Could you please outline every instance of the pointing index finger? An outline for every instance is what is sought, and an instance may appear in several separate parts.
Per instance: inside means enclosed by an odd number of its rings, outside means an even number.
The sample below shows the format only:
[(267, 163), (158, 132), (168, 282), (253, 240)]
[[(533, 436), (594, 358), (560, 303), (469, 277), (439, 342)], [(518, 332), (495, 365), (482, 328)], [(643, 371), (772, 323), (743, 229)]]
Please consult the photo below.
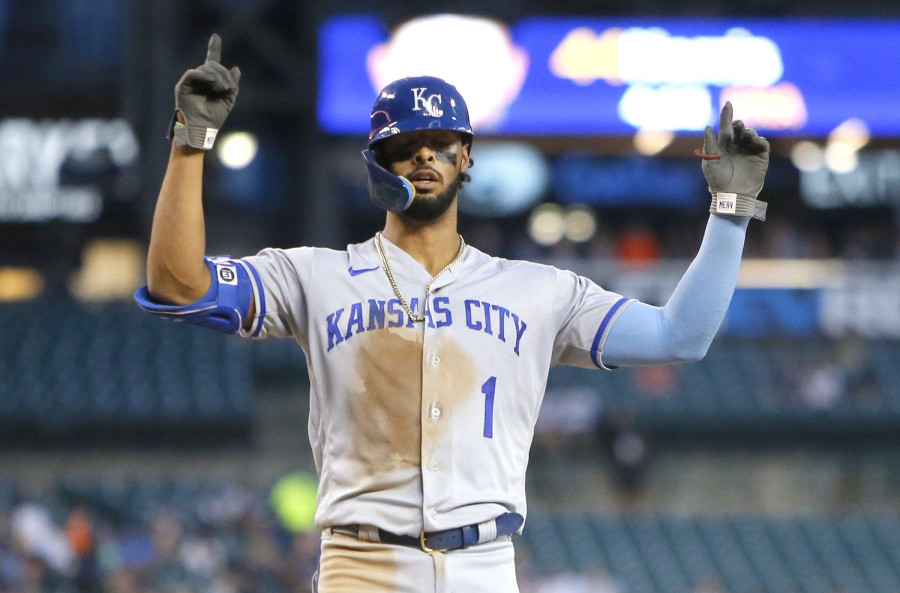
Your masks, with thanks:
[(221, 58), (221, 39), (218, 34), (213, 33), (208, 42), (208, 49), (206, 59), (206, 63), (215, 62), (220, 62)]
[(720, 120), (718, 130), (718, 142), (720, 146), (729, 143), (733, 140), (733, 129), (732, 124), (733, 110), (731, 102), (727, 100), (725, 104), (722, 108), (720, 116)]

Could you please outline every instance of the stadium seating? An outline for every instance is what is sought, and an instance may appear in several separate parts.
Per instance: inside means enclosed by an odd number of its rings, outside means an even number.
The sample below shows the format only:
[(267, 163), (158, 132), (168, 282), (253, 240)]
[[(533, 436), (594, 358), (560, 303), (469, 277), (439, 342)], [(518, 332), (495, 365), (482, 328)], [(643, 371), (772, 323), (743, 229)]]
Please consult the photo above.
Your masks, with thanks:
[[(697, 363), (653, 368), (627, 368), (599, 375), (593, 371), (559, 366), (552, 370), (548, 382), (548, 398), (573, 387), (587, 388), (595, 392), (606, 406), (621, 406), (630, 410), (638, 424), (648, 430), (685, 433), (727, 432), (731, 434), (762, 431), (799, 434), (827, 432), (831, 434), (896, 434), (900, 426), (900, 392), (894, 386), (900, 383), (900, 344), (895, 341), (867, 341), (864, 346), (825, 339), (757, 340), (721, 338), (714, 342), (706, 358)], [(856, 354), (847, 357), (844, 349)]]
[(198, 329), (154, 319), (130, 303), (89, 305), (67, 300), (48, 300), (0, 306), (0, 327), (5, 328), (0, 350), (0, 434), (15, 439), (46, 440), (77, 438), (81, 443), (104, 436), (129, 437), (172, 437), (185, 438), (244, 434), (249, 429), (253, 411), (251, 361), (233, 338)]
[[(191, 437), (246, 434), (252, 424), (254, 387), (264, 381), (301, 378), (305, 372), (304, 354), (292, 340), (246, 341), (187, 326), (156, 320), (127, 301), (89, 305), (71, 300), (49, 299), (0, 306), (0, 327), (4, 328), (0, 355), (0, 435), (49, 441), (117, 433), (121, 437)], [(813, 339), (767, 340), (719, 337), (704, 360), (693, 364), (598, 373), (564, 366), (551, 370), (547, 395), (573, 388), (594, 392), (604, 407), (626, 407), (642, 429), (659, 432), (691, 433), (767, 431), (800, 434), (813, 432), (882, 434), (900, 431), (900, 358), (900, 342)]]
[(521, 544), (529, 548), (529, 558), (538, 574), (550, 574), (566, 571), (585, 573), (600, 569), (610, 574), (621, 592), (662, 593), (690, 593), (705, 583), (714, 582), (729, 593), (896, 593), (900, 588), (900, 516), (893, 514), (808, 515), (797, 517), (616, 515), (564, 514), (550, 515), (531, 512)]

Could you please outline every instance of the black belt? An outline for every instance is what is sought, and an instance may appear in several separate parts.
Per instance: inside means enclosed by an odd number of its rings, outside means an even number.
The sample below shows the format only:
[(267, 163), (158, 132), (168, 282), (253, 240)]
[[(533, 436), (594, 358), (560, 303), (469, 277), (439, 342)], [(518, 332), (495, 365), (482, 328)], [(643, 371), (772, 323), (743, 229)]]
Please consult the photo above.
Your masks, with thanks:
[[(400, 535), (378, 528), (380, 542), (418, 548), (430, 553), (461, 549), (479, 543), (479, 528), (477, 523), (468, 526), (433, 532), (423, 532), (418, 536)], [(496, 537), (510, 535), (516, 532), (523, 523), (525, 518), (516, 513), (504, 513), (496, 518)], [(358, 525), (332, 526), (332, 531), (358, 537), (360, 529)]]

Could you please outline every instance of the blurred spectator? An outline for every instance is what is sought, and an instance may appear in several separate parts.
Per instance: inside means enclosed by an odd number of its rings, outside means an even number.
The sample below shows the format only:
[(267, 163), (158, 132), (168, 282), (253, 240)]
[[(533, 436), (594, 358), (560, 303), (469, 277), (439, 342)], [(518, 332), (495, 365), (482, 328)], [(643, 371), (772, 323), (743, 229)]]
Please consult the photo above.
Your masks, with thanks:
[(573, 445), (584, 445), (584, 437), (592, 435), (601, 411), (601, 401), (596, 392), (587, 386), (570, 386), (554, 388), (546, 393), (543, 406), (535, 426), (534, 444), (544, 449), (545, 453), (556, 454), (564, 453)]
[(320, 534), (317, 530), (311, 532), (294, 534), (292, 538), (292, 546), (289, 554), (286, 559), (287, 568), (289, 572), (287, 581), (297, 583), (298, 588), (297, 593), (301, 591), (308, 591), (314, 574), (318, 567), (318, 562), (320, 542)]
[(189, 572), (200, 577), (205, 582), (212, 582), (213, 578), (217, 575), (224, 564), (226, 559), (226, 551), (224, 546), (221, 542), (216, 540), (206, 528), (201, 528), (196, 531), (185, 536), (179, 550), (179, 560)]
[(672, 365), (664, 366), (638, 367), (630, 370), (637, 391), (642, 395), (653, 398), (663, 398), (671, 396), (675, 394), (677, 386), (679, 367)]
[(284, 577), (283, 553), (275, 536), (273, 526), (258, 516), (253, 516), (246, 525), (247, 540), (241, 556), (247, 574), (251, 576), (257, 588), (261, 593), (267, 591), (279, 591), (279, 585)]
[(143, 576), (142, 583), (147, 590), (156, 593), (180, 593), (185, 590), (190, 591), (192, 584), (198, 584), (189, 570), (184, 564), (180, 552), (180, 548), (182, 532), (179, 522), (172, 515), (164, 513), (155, 518), (151, 526), (153, 549), (154, 555), (149, 565), (142, 570)]
[(791, 351), (782, 356), (778, 357), (779, 381), (778, 389), (781, 395), (781, 404), (787, 406), (796, 405), (804, 408), (817, 410), (828, 409), (837, 405), (844, 399), (846, 377), (838, 362), (825, 351), (815, 347), (804, 350)]
[[(176, 501), (163, 502), (170, 493), (141, 485), (136, 489), (154, 493), (135, 499), (122, 498), (120, 503), (142, 507), (126, 509), (90, 503), (90, 495), (72, 508), (53, 514), (47, 505), (30, 502), (16, 506), (10, 515), (0, 512), (0, 593), (310, 593), (310, 582), (318, 561), (319, 533), (317, 529), (294, 534), (279, 526), (266, 502), (265, 489), (234, 481), (213, 489), (186, 488)], [(48, 558), (53, 560), (62, 570), (55, 569)]]
[(34, 559), (38, 559), (44, 562), (50, 569), (66, 574), (72, 573), (74, 561), (74, 555), (67, 539), (65, 532), (55, 524), (49, 510), (40, 504), (32, 502), (27, 502), (20, 505), (13, 510), (11, 518), (11, 533), (14, 541), (30, 559), (30, 565), (31, 575), (44, 570), (36, 564)]
[(819, 229), (814, 230), (808, 229), (803, 226), (785, 219), (774, 219), (766, 221), (765, 229), (761, 232), (760, 253), (753, 253), (755, 257), (791, 259), (822, 258), (833, 257), (835, 251), (827, 236)]
[(78, 506), (69, 513), (65, 529), (66, 536), (70, 547), (75, 556), (76, 569), (75, 582), (77, 590), (81, 593), (92, 593), (100, 589), (100, 578), (95, 546), (92, 519), (89, 511), (86, 507)]
[(52, 569), (42, 557), (32, 555), (25, 558), (23, 565), (22, 579), (18, 587), (13, 589), (13, 593), (75, 593), (73, 585)]
[(799, 378), (798, 393), (802, 403), (806, 406), (813, 409), (825, 409), (834, 407), (844, 398), (845, 388), (845, 376), (841, 368), (833, 361), (826, 357), (806, 364), (801, 370)]
[(141, 593), (137, 583), (136, 573), (125, 569), (118, 569), (111, 572), (107, 577), (105, 584), (105, 589), (106, 593)]
[(656, 263), (660, 256), (660, 248), (658, 239), (655, 232), (647, 226), (639, 223), (634, 223), (619, 235), (615, 250), (616, 257), (622, 262), (629, 265), (642, 266)]
[(867, 341), (857, 334), (849, 333), (837, 341), (836, 348), (836, 357), (844, 373), (847, 396), (856, 404), (865, 405), (878, 404), (881, 400), (881, 394), (876, 373), (871, 361)]
[(211, 492), (202, 494), (202, 501), (198, 509), (199, 518), (210, 525), (217, 526), (224, 526), (236, 523), (253, 512), (256, 503), (252, 487), (246, 484), (234, 482), (229, 482)]
[(601, 416), (597, 431), (601, 445), (611, 464), (614, 478), (616, 482), (628, 499), (624, 503), (629, 503), (640, 494), (640, 489), (648, 464), (649, 445), (647, 435), (636, 425), (634, 413), (626, 404), (617, 404)]

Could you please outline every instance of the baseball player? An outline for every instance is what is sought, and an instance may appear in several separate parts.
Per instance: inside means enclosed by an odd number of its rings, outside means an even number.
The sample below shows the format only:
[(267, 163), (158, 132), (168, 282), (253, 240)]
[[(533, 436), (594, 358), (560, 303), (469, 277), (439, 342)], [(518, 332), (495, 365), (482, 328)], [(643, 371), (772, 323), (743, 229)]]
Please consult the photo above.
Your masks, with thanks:
[(665, 307), (654, 307), (604, 290), (589, 279), (550, 266), (493, 257), (468, 244), (457, 232), (457, 195), (472, 166), (473, 135), (465, 101), (452, 84), (430, 76), (404, 78), (386, 86), (375, 100), (367, 149), (363, 152), (372, 199), (387, 210), (384, 229), (368, 240), (341, 251), (319, 248), (267, 249), (247, 258), (206, 257), (201, 192), (202, 163), (237, 96), (240, 71), (220, 65), (220, 38), (212, 36), (205, 64), (184, 74), (176, 86), (171, 155), (156, 207), (148, 256), (148, 285), (136, 291), (136, 300), (149, 313), (251, 338), (293, 338), (306, 354), (311, 389), (308, 433), (319, 477), (316, 523), (323, 530), (317, 586), (320, 593), (379, 592), (517, 592), (512, 536), (522, 531), (526, 514), (525, 475), (532, 435), (551, 366), (563, 364), (596, 369), (693, 361), (702, 359), (726, 312), (736, 280), (746, 228), (751, 217), (764, 218), (765, 203), (757, 201), (770, 157), (768, 142), (733, 119), (730, 103), (723, 108), (718, 133), (707, 127), (699, 154), (712, 196), (711, 214), (699, 253)]

